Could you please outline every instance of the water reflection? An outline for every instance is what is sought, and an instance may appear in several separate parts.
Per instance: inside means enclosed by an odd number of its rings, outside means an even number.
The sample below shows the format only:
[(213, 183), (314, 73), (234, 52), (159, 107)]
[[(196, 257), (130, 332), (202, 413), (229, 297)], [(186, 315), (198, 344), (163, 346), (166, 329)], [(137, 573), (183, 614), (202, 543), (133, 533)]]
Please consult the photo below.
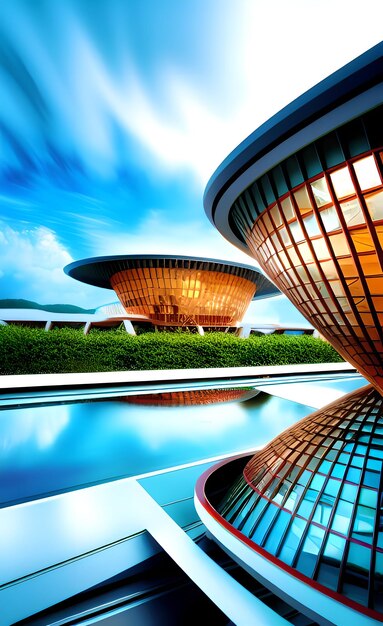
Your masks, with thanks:
[(181, 406), (217, 403), (239, 401), (245, 401), (259, 394), (258, 390), (249, 388), (234, 388), (230, 389), (210, 389), (186, 391), (168, 392), (164, 392), (153, 394), (144, 394), (127, 396), (121, 400), (134, 404), (157, 406)]
[(56, 440), (67, 425), (69, 420), (69, 406), (61, 406), (59, 414), (55, 407), (44, 407), (40, 409), (25, 409), (21, 429), (18, 420), (10, 421), (0, 419), (0, 450), (3, 456), (8, 450), (23, 446), (25, 444), (31, 445), (38, 450), (42, 450), (55, 444)]
[(163, 406), (136, 405), (119, 399), (26, 408), (7, 409), (0, 412), (0, 502), (17, 501), (107, 480), (149, 472), (214, 456), (233, 453), (261, 446), (289, 426), (312, 411), (310, 407), (299, 405), (287, 400), (261, 394), (247, 401), (205, 405)]

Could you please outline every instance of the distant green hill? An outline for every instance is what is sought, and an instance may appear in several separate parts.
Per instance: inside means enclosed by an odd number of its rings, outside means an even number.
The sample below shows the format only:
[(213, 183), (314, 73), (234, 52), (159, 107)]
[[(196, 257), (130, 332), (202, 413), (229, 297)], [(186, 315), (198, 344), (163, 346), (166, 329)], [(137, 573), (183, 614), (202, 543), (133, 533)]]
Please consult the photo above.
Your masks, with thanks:
[(0, 299), (0, 309), (36, 309), (58, 313), (91, 314), (95, 312), (95, 309), (85, 309), (74, 305), (64, 304), (52, 304), (44, 305), (31, 301), (23, 299)]

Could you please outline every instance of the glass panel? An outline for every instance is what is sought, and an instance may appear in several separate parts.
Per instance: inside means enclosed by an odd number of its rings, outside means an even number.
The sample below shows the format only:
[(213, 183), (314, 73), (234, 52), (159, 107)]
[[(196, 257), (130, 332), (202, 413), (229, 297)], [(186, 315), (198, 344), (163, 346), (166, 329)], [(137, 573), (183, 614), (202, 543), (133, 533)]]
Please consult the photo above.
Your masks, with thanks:
[(383, 612), (383, 554), (378, 552), (376, 553), (375, 572), (375, 587), (374, 608), (378, 611)]
[(275, 554), (278, 548), (280, 542), (282, 538), (284, 532), (291, 518), (291, 516), (285, 511), (280, 511), (277, 519), (276, 520), (264, 546), (266, 550), (272, 554)]
[(265, 536), (269, 529), (269, 528), (273, 526), (273, 521), (275, 516), (278, 512), (280, 508), (270, 503), (258, 524), (252, 536), (252, 540), (256, 543), (260, 545), (262, 544)]
[(298, 570), (307, 576), (311, 577), (314, 571), (317, 559), (317, 556), (322, 544), (325, 532), (324, 530), (313, 525), (310, 525), (309, 529), (300, 554), (296, 567)]
[(311, 186), (317, 206), (321, 207), (332, 202), (331, 198), (325, 178), (323, 177), (311, 183)]
[(343, 233), (335, 235), (330, 235), (330, 242), (333, 248), (335, 256), (345, 256), (350, 254), (350, 249), (349, 251), (348, 245)]
[(297, 221), (290, 223), (290, 229), (291, 235), (294, 241), (297, 242), (304, 241), (305, 239), (302, 229), (300, 225)]
[(281, 218), (279, 210), (277, 205), (276, 205), (270, 209), (270, 213), (273, 220), (276, 226), (277, 227), (281, 226), (282, 222), (282, 218)]
[(343, 593), (354, 600), (363, 604), (367, 605), (368, 597), (367, 588), (368, 590), (368, 574), (370, 563), (371, 553), (371, 549), (350, 542), (349, 551), (346, 568), (344, 575)]
[(267, 504), (267, 502), (265, 499), (261, 498), (256, 505), (250, 516), (248, 518), (243, 526), (242, 525), (241, 532), (246, 536), (251, 536), (252, 530)]
[(326, 495), (322, 494), (319, 501), (316, 506), (315, 511), (313, 518), (314, 521), (324, 526), (328, 526), (329, 519), (332, 509), (334, 501), (334, 498)]
[(340, 499), (338, 502), (333, 520), (331, 526), (332, 529), (345, 535), (347, 535), (353, 509), (353, 504), (344, 500)]
[(312, 214), (303, 219), (304, 225), (306, 230), (309, 237), (313, 237), (321, 234), (318, 223), (314, 215)]
[(353, 503), (355, 502), (357, 493), (357, 487), (353, 485), (345, 484), (344, 484), (342, 489), (341, 496), (342, 499), (347, 501)]
[(327, 232), (331, 232), (340, 229), (340, 224), (338, 216), (336, 211), (333, 206), (329, 208), (321, 211), (320, 216), (322, 219), (324, 227)]
[(337, 589), (340, 565), (344, 552), (346, 541), (342, 538), (330, 533), (326, 541), (326, 542), (316, 580), (333, 590)]
[(349, 172), (348, 167), (344, 167), (330, 174), (330, 177), (336, 194), (339, 199), (355, 194), (355, 189)]
[(308, 519), (311, 514), (313, 508), (318, 495), (317, 491), (315, 491), (308, 489), (303, 498), (301, 502), (297, 513), (306, 519)]
[(281, 206), (286, 219), (287, 220), (291, 220), (294, 216), (295, 218), (295, 214), (291, 199), (292, 198), (288, 197), (281, 202)]
[(340, 205), (347, 224), (349, 226), (365, 223), (365, 220), (359, 202), (356, 198), (351, 200), (346, 202), (341, 203)]
[(311, 203), (306, 186), (303, 187), (294, 192), (294, 196), (301, 213), (304, 214), (310, 211), (312, 211), (312, 207)]
[(371, 195), (364, 197), (370, 214), (373, 220), (379, 220), (383, 219), (383, 190)]
[(281, 552), (280, 550), (279, 558), (285, 563), (290, 564), (293, 562), (299, 542), (306, 527), (306, 521), (295, 518), (285, 539), (283, 545)]
[(358, 161), (353, 164), (356, 175), (360, 186), (362, 191), (376, 187), (382, 184), (376, 164), (373, 156), (372, 155)]
[(374, 509), (360, 505), (357, 507), (356, 516), (354, 520), (352, 533), (352, 537), (358, 539), (367, 543), (371, 543), (374, 526), (375, 509)]

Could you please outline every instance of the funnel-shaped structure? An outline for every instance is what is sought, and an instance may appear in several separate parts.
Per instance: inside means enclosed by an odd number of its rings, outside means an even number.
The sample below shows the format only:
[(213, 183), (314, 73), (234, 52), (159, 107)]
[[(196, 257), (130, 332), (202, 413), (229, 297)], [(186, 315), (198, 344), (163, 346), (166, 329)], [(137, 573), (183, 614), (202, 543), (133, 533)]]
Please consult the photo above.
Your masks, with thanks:
[(259, 128), (230, 155), (209, 181), (205, 195), (205, 210), (213, 223), (227, 239), (254, 257), (264, 271), (326, 339), (374, 385), (354, 393), (303, 420), (246, 461), (238, 459), (211, 470), (200, 480), (196, 493), (196, 508), (214, 538), (255, 576), (321, 624), (372, 624), (383, 620), (383, 287), (383, 42), (306, 93)]
[(309, 91), (278, 114), (252, 135), (229, 156), (210, 181), (205, 194), (205, 207), (210, 218), (224, 236), (254, 257), (264, 271), (302, 313), (332, 345), (383, 393), (383, 104), (383, 44), (380, 44)]
[(242, 319), (252, 299), (267, 297), (278, 294), (279, 290), (262, 274), (250, 266), (215, 260), (191, 257), (140, 255), (99, 257), (77, 261), (65, 267), (64, 271), (73, 278), (89, 284), (114, 290), (128, 315), (141, 315), (149, 319), (153, 324), (167, 326), (194, 326), (225, 327), (236, 326)]

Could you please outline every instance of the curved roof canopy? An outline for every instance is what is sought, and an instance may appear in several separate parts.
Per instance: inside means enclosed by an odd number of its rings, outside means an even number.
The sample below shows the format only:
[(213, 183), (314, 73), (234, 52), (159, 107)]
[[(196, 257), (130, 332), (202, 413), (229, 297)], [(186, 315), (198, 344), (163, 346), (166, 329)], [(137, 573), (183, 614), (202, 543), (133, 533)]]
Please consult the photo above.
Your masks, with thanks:
[(139, 268), (156, 268), (160, 267), (186, 269), (195, 269), (226, 273), (250, 280), (256, 285), (256, 292), (253, 299), (257, 299), (274, 296), (280, 293), (277, 287), (258, 270), (253, 267), (242, 264), (219, 260), (196, 257), (189, 257), (170, 255), (118, 255), (112, 256), (94, 257), (73, 262), (64, 268), (65, 273), (75, 279), (94, 286), (111, 289), (110, 278), (117, 273), (128, 269)]

